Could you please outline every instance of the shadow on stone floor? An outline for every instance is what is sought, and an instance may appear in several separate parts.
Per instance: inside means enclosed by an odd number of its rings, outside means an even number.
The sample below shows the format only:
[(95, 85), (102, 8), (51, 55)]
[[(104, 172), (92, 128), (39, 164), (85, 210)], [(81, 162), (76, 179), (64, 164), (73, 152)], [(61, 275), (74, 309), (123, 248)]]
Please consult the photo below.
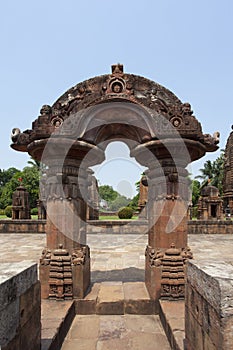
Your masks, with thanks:
[(144, 282), (145, 280), (145, 271), (146, 270), (133, 267), (129, 267), (129, 268), (122, 269), (108, 270), (104, 271), (96, 270), (91, 272), (91, 279), (92, 283), (97, 282), (113, 281), (130, 282)]

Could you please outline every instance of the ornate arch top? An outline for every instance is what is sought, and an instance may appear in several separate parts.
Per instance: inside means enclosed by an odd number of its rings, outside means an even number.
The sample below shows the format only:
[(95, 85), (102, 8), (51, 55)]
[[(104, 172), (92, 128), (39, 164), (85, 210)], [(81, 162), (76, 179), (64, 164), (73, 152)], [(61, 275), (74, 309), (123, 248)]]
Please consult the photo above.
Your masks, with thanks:
[[(32, 129), (21, 133), (19, 129), (15, 128), (12, 132), (12, 139), (13, 143), (11, 147), (20, 151), (28, 151), (33, 148), (31, 144), (37, 140), (47, 139), (60, 128), (63, 123), (71, 116), (75, 115), (76, 123), (80, 120), (86, 118), (84, 124), (81, 120), (79, 125), (84, 125), (80, 135), (68, 135), (79, 140), (88, 141), (89, 143), (96, 144), (96, 140), (100, 141), (99, 138), (94, 137), (94, 133), (99, 135), (103, 134), (100, 127), (95, 128), (91, 135), (85, 129), (92, 121), (87, 122), (87, 113), (80, 113), (101, 104), (125, 102), (138, 107), (139, 111), (145, 111), (146, 117), (145, 124), (151, 126), (144, 131), (144, 126), (140, 127), (127, 127), (129, 133), (125, 136), (132, 134), (137, 135), (137, 142), (142, 143), (161, 138), (161, 134), (157, 135), (157, 119), (161, 117), (169, 123), (178, 133), (183, 139), (195, 141), (199, 143), (202, 150), (200, 154), (192, 158), (197, 159), (207, 151), (215, 151), (218, 147), (216, 146), (219, 141), (219, 133), (212, 135), (202, 133), (201, 125), (193, 114), (189, 103), (183, 103), (170, 91), (157, 83), (143, 77), (131, 74), (124, 73), (122, 64), (112, 65), (112, 73), (105, 75), (95, 77), (80, 83), (71, 88), (67, 91), (51, 106), (46, 105), (42, 106), (39, 117), (32, 124)], [(124, 123), (123, 118), (118, 123), (118, 128), (122, 134), (122, 125), (127, 124), (127, 119)], [(114, 124), (115, 120), (115, 114), (110, 121)], [(111, 133), (111, 129), (109, 126), (106, 130)], [(166, 130), (162, 137), (167, 137)], [(129, 116), (125, 113), (125, 120)], [(89, 139), (84, 138), (88, 134)], [(131, 113), (129, 118), (133, 118)]]
[(182, 105), (181, 101), (169, 90), (155, 82), (140, 76), (124, 73), (122, 64), (118, 64), (116, 65), (112, 65), (112, 74), (99, 76), (90, 79), (80, 83), (71, 88), (67, 91), (53, 104), (52, 109), (58, 112), (61, 110), (67, 115), (80, 109), (86, 108), (93, 105), (114, 100), (124, 100), (142, 105), (152, 109), (160, 110), (167, 113), (170, 106), (175, 105)]

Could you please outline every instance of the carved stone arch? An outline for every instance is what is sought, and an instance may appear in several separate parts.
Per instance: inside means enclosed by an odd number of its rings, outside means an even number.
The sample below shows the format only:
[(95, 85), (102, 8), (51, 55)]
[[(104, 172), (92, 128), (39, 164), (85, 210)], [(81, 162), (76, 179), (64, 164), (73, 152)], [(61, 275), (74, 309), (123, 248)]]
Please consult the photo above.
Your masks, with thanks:
[[(122, 100), (121, 102), (111, 101), (93, 106), (86, 109), (83, 114), (81, 114), (78, 124), (79, 134), (79, 138), (96, 145), (104, 141), (111, 140), (115, 140), (118, 138), (128, 138), (138, 143), (143, 143), (156, 136), (156, 131), (154, 127), (154, 121), (152, 115), (147, 110), (147, 109), (137, 104)], [(75, 116), (71, 117), (75, 119)]]
[[(13, 128), (11, 147), (16, 150), (26, 152), (38, 160), (43, 160), (48, 167), (44, 189), (47, 211), (47, 250), (42, 255), (40, 267), (40, 275), (42, 290), (42, 297), (68, 298), (72, 297), (83, 298), (90, 283), (90, 255), (86, 240), (86, 214), (88, 202), (87, 198), (90, 175), (88, 167), (103, 162), (105, 146), (114, 139), (127, 140), (131, 154), (139, 163), (148, 167), (147, 175), (148, 189), (148, 245), (146, 251), (145, 281), (151, 297), (157, 301), (160, 296), (180, 298), (184, 296), (184, 263), (190, 255), (187, 248), (187, 207), (190, 202), (188, 187), (189, 182), (186, 167), (191, 161), (199, 159), (207, 152), (217, 150), (218, 138), (202, 132), (201, 125), (193, 114), (189, 103), (183, 103), (169, 90), (155, 82), (140, 76), (124, 73), (123, 64), (112, 65), (112, 73), (90, 79), (80, 83), (65, 92), (53, 105), (41, 109), (41, 115), (32, 123), (32, 130), (21, 131)], [(58, 263), (62, 265), (63, 274), (59, 272)]]

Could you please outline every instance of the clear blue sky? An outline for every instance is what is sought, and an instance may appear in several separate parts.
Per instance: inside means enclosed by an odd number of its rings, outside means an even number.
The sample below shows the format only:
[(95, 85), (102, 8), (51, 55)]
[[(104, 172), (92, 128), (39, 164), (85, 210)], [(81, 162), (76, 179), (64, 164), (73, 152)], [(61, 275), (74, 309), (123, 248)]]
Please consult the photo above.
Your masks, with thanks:
[[(126, 72), (141, 75), (157, 82), (171, 90), (184, 102), (190, 102), (195, 115), (202, 124), (203, 132), (211, 134), (217, 130), (221, 133), (220, 149), (224, 147), (233, 123), (233, 112), (231, 106), (233, 95), (232, 83), (233, 73), (233, 1), (199, 0), (194, 1), (180, 0), (148, 0), (140, 1), (120, 0), (116, 1), (106, 0), (71, 0), (61, 1), (57, 0), (21, 1), (1, 1), (0, 27), (1, 39), (0, 72), (1, 82), (1, 148), (0, 169), (6, 169), (12, 166), (23, 168), (27, 163), (28, 155), (10, 150), (10, 132), (13, 127), (19, 127), (22, 131), (31, 127), (31, 123), (39, 114), (42, 104), (51, 104), (70, 87), (90, 77), (110, 72), (110, 65), (119, 61), (124, 64)], [(128, 179), (132, 182), (129, 169), (128, 176), (119, 178), (116, 171), (102, 165), (102, 172), (116, 184)], [(206, 159), (215, 159), (219, 153), (214, 153), (191, 165), (195, 175), (201, 167)], [(119, 152), (115, 157), (120, 158), (125, 157)], [(134, 165), (138, 171), (137, 178), (141, 171), (138, 166)], [(105, 179), (101, 177), (100, 182), (105, 184)]]

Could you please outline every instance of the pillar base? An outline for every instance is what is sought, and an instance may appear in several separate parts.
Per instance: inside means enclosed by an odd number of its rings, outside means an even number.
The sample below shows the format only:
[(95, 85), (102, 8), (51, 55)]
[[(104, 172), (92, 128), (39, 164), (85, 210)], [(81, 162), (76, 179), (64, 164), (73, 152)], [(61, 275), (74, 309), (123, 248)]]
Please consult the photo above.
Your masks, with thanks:
[(74, 249), (71, 255), (69, 253), (66, 249), (63, 249), (62, 245), (59, 245), (58, 249), (51, 250), (47, 248), (43, 250), (39, 268), (41, 287), (41, 295), (42, 299), (50, 299), (63, 300), (77, 298), (83, 299), (90, 284), (90, 251), (88, 246), (83, 246)]
[(185, 274), (186, 270), (185, 265), (187, 260), (193, 257), (189, 247), (182, 249), (177, 249), (174, 244), (171, 244), (171, 247), (165, 250), (159, 249), (156, 250), (150, 246), (147, 246), (145, 254), (146, 256), (145, 277), (145, 281), (147, 289), (151, 298), (156, 301), (160, 299), (167, 299), (171, 300), (184, 299), (185, 287)]

